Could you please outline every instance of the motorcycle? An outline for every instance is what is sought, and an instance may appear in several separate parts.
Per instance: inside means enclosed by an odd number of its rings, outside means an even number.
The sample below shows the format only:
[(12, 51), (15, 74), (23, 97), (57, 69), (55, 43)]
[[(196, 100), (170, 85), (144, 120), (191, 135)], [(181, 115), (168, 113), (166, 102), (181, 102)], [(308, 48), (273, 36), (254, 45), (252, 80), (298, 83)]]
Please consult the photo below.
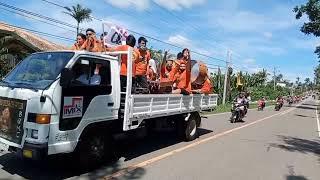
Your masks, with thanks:
[(258, 104), (258, 111), (263, 111), (265, 106), (265, 102), (261, 101), (259, 101)]
[(275, 107), (275, 111), (279, 111), (281, 108), (281, 103), (280, 102), (276, 102)]
[(242, 120), (244, 116), (244, 112), (243, 112), (245, 108), (243, 105), (236, 102), (235, 103), (234, 102), (232, 106), (231, 113), (230, 122), (233, 123), (237, 122), (242, 121)]

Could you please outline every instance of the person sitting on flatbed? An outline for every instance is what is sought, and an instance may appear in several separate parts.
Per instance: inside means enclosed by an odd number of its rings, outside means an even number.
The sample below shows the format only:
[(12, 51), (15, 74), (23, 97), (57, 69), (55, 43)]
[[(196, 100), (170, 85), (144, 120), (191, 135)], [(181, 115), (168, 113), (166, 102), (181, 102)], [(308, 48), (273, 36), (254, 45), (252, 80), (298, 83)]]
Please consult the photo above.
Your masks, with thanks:
[(87, 40), (86, 38), (86, 40), (80, 48), (80, 50), (84, 50), (92, 52), (102, 52), (103, 48), (102, 50), (102, 44), (100, 40), (96, 37), (96, 33), (95, 32), (92, 28), (88, 28), (86, 31)]
[(195, 84), (192, 85), (192, 93), (201, 94), (209, 94), (213, 92), (213, 87), (211, 82), (209, 78), (207, 77), (206, 79), (201, 85)]
[(71, 48), (71, 50), (80, 50), (81, 46), (83, 45), (87, 38), (85, 37), (87, 36), (82, 33), (79, 33), (77, 36), (77, 41)]
[(175, 94), (180, 94), (189, 95), (191, 90), (191, 84), (189, 87), (186, 83), (187, 73), (186, 68), (186, 64), (183, 62), (181, 62), (179, 66), (179, 70), (175, 75), (173, 82), (173, 89), (172, 93)]

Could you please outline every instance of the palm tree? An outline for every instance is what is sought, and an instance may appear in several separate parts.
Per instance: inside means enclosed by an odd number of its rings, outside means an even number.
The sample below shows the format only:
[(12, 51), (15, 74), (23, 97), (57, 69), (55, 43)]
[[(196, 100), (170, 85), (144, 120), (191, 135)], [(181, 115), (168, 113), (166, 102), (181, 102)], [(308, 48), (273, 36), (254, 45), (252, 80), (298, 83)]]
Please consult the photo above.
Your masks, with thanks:
[(299, 86), (300, 81), (300, 77), (298, 77), (297, 76), (296, 81), (297, 86)]
[(309, 85), (310, 83), (310, 78), (307, 78), (304, 80), (306, 85)]
[(66, 7), (65, 8), (67, 11), (62, 12), (74, 18), (77, 22), (77, 35), (79, 32), (79, 24), (85, 21), (90, 21), (92, 20), (91, 15), (92, 11), (91, 9), (82, 7), (80, 4), (78, 4), (75, 6), (70, 7), (72, 8)]

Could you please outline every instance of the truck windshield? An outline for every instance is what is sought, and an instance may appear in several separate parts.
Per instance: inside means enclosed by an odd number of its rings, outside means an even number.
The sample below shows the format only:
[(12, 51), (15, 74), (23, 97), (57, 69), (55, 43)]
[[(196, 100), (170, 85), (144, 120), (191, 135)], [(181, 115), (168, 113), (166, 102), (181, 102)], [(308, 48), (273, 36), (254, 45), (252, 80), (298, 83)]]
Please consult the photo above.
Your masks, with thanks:
[(39, 53), (33, 54), (29, 56), (25, 59), (12, 70), (2, 82), (8, 86), (25, 88), (36, 89), (44, 89), (54, 82), (61, 71), (66, 65), (73, 56), (74, 56), (74, 52), (46, 52), (44, 53)]

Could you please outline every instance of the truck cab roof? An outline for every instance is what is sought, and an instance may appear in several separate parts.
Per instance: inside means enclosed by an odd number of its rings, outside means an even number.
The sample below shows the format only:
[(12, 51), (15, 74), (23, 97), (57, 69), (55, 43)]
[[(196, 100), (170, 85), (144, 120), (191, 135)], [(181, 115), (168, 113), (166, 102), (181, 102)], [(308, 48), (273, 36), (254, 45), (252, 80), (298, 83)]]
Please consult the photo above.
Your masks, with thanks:
[[(75, 56), (84, 55), (94, 56), (96, 57), (105, 58), (111, 60), (116, 60), (117, 62), (118, 58), (118, 57), (110, 55), (105, 52), (96, 52), (82, 51), (66, 50), (57, 50), (55, 51), (47, 51), (32, 53), (35, 54), (43, 53), (58, 52), (71, 52), (75, 53)], [(117, 55), (117, 52), (115, 52), (111, 54)]]

